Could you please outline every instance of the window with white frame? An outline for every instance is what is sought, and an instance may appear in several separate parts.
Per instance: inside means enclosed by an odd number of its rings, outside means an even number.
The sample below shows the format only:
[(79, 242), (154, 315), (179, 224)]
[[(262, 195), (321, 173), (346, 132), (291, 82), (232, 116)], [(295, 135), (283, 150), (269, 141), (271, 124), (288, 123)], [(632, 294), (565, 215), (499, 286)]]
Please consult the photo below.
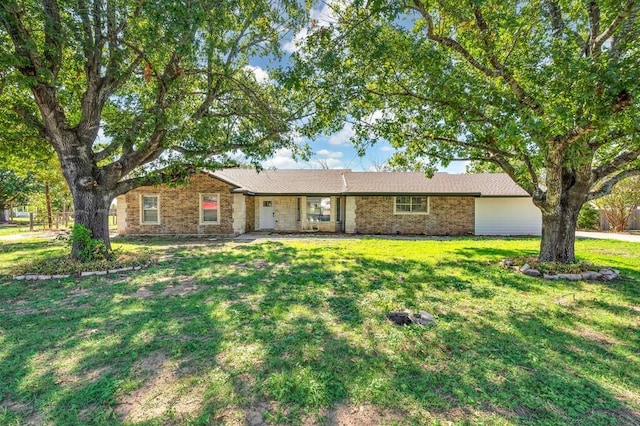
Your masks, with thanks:
[(428, 197), (424, 196), (396, 196), (394, 202), (394, 214), (428, 214)]
[(200, 194), (200, 224), (219, 224), (219, 194)]
[(307, 221), (312, 222), (329, 222), (331, 215), (331, 197), (307, 197)]
[(160, 198), (158, 194), (142, 194), (140, 203), (141, 207), (141, 224), (160, 224), (159, 207), (159, 200)]

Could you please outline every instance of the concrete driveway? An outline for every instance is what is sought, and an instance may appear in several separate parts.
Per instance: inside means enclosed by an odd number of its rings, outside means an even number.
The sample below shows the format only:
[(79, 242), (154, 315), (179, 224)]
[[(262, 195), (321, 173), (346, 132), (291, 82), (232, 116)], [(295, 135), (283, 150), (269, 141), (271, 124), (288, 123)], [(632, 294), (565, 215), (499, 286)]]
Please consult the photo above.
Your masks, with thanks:
[(607, 239), (611, 239), (623, 241), (634, 242), (640, 242), (640, 235), (636, 234), (621, 234), (605, 232), (596, 232), (576, 231), (576, 237), (579, 238)]

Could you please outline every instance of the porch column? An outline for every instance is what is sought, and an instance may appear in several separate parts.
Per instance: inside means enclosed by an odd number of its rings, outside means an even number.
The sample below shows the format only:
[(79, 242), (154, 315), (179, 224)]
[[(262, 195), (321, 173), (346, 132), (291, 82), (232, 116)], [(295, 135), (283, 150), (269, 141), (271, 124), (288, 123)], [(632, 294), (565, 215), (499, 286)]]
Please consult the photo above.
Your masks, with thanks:
[(355, 233), (356, 225), (356, 204), (354, 196), (347, 196), (345, 203), (345, 233)]
[(244, 234), (246, 231), (246, 211), (245, 196), (242, 194), (233, 194), (232, 216), (233, 222), (233, 230), (234, 234)]

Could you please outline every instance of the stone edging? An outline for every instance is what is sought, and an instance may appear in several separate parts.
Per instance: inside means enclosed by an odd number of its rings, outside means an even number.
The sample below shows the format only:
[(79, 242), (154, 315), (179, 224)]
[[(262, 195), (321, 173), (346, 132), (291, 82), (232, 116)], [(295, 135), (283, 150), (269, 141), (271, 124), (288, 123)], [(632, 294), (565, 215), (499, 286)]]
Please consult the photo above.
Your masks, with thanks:
[(98, 271), (90, 271), (82, 272), (79, 274), (61, 274), (49, 275), (35, 274), (15, 275), (11, 278), (14, 280), (37, 280), (58, 279), (62, 279), (72, 277), (86, 277), (96, 275), (103, 275), (142, 269), (142, 266), (136, 266), (134, 267), (128, 267)]
[(541, 273), (539, 270), (533, 268), (527, 263), (521, 266), (514, 265), (512, 261), (508, 260), (504, 260), (500, 262), (500, 266), (506, 269), (510, 269), (528, 276), (541, 278), (551, 280), (565, 279), (575, 281), (579, 280), (598, 281), (610, 281), (616, 279), (619, 275), (619, 271), (611, 268), (602, 268), (597, 271), (587, 271), (579, 273), (553, 274), (554, 275)]

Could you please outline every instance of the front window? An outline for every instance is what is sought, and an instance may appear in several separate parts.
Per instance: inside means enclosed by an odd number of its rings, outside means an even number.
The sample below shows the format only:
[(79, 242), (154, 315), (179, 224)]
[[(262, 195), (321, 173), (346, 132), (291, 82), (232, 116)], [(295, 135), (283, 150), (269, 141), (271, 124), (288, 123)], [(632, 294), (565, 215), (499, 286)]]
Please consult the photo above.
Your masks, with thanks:
[(312, 222), (329, 222), (331, 215), (331, 197), (307, 197), (307, 221)]
[(396, 196), (395, 199), (395, 214), (424, 214), (428, 213), (428, 198), (425, 196)]
[(218, 224), (218, 213), (219, 209), (218, 194), (200, 194), (200, 224)]
[(141, 224), (160, 224), (159, 211), (159, 195), (141, 195)]

